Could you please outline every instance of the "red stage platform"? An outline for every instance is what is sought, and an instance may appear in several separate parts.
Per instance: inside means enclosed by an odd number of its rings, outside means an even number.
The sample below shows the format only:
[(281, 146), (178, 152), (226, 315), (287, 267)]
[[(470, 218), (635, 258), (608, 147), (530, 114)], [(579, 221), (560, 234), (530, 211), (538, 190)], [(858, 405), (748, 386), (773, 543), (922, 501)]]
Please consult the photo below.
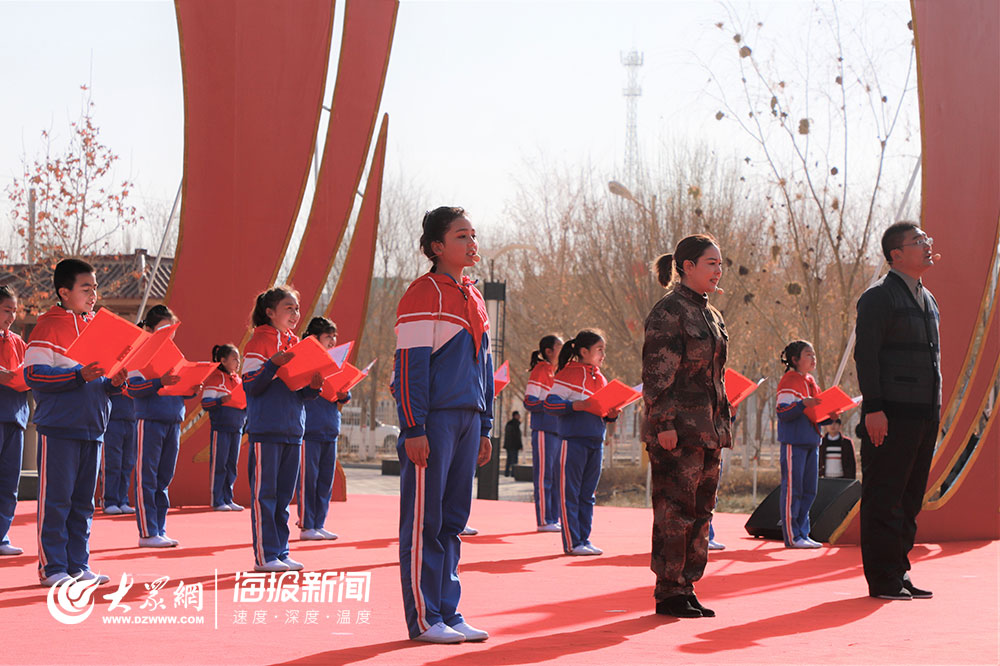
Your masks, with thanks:
[[(935, 591), (934, 600), (884, 603), (867, 597), (857, 547), (833, 547), (812, 551), (785, 550), (779, 543), (750, 539), (743, 529), (744, 515), (717, 515), (717, 535), (729, 548), (712, 555), (707, 575), (697, 588), (701, 600), (718, 611), (716, 619), (674, 620), (652, 614), (652, 575), (648, 568), (651, 514), (649, 510), (597, 507), (592, 541), (606, 550), (602, 557), (563, 557), (558, 534), (534, 532), (531, 504), (476, 501), (471, 522), (481, 533), (465, 539), (461, 573), (465, 593), (460, 607), (470, 622), (492, 632), (488, 643), (433, 647), (405, 640), (396, 552), (397, 497), (355, 495), (332, 506), (328, 527), (342, 536), (337, 542), (292, 542), (292, 555), (313, 572), (327, 572), (329, 597), (319, 602), (302, 578), (285, 586), (286, 600), (254, 600), (254, 591), (240, 575), (241, 599), (234, 599), (238, 573), (252, 567), (249, 513), (218, 513), (192, 506), (170, 512), (168, 530), (182, 547), (160, 551), (135, 548), (137, 533), (132, 517), (97, 517), (92, 530), (92, 569), (111, 575), (112, 583), (98, 588), (89, 617), (75, 625), (61, 624), (48, 612), (46, 590), (36, 585), (35, 503), (21, 503), (10, 535), (26, 551), (24, 556), (0, 558), (0, 624), (4, 631), (3, 662), (20, 664), (163, 663), (470, 664), (563, 663), (582, 664), (708, 663), (991, 664), (998, 663), (998, 543), (985, 541), (916, 546), (914, 581)], [(120, 599), (128, 611), (101, 597), (117, 592), (122, 573), (130, 574), (135, 585)], [(202, 610), (196, 609), (196, 596), (175, 597), (180, 585), (202, 584)], [(152, 602), (146, 588), (159, 578), (164, 584)]]

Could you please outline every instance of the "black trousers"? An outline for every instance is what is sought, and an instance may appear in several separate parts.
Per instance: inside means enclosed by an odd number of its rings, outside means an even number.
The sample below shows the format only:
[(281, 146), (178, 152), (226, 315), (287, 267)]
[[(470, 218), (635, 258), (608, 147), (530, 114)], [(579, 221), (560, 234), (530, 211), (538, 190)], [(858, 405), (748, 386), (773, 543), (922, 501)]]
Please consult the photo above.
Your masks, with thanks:
[(917, 527), (916, 518), (921, 509), (936, 441), (938, 420), (889, 417), (888, 432), (881, 446), (875, 448), (866, 432), (862, 432), (861, 445), (862, 479), (862, 494), (860, 510), (860, 538), (864, 571), (871, 594), (890, 593), (899, 591), (904, 576), (911, 567), (907, 556), (913, 546)]
[(506, 449), (507, 452), (504, 476), (510, 476), (513, 472), (513, 468), (518, 464), (519, 450), (515, 449)]

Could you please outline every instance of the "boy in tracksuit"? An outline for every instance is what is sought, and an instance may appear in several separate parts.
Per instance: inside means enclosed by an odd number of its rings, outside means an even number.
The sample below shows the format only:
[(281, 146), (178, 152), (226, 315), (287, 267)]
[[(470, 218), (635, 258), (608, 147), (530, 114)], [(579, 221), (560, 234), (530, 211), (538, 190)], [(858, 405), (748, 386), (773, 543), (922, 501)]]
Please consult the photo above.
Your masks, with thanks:
[(102, 460), (103, 494), (103, 510), (106, 515), (135, 514), (135, 510), (128, 502), (129, 479), (132, 474), (136, 459), (136, 422), (134, 400), (126, 393), (111, 395), (111, 416), (105, 433)]
[(97, 300), (97, 282), (93, 267), (78, 259), (64, 259), (57, 264), (54, 274), (54, 286), (60, 302), (40, 317), (30, 337), (25, 356), (25, 380), (32, 390), (36, 406), (33, 419), (39, 434), (38, 460), (39, 490), (37, 517), (39, 544), (39, 578), (43, 586), (52, 586), (71, 576), (81, 580), (96, 580), (102, 585), (109, 577), (89, 571), (89, 542), (100, 450), (111, 409), (109, 395), (120, 392), (125, 379), (124, 371), (110, 379), (103, 377), (104, 369), (93, 363), (83, 366), (65, 355), (67, 349), (88, 324), (91, 312)]
[(16, 317), (17, 297), (8, 286), (0, 286), (0, 365), (3, 369), (0, 373), (0, 555), (19, 555), (23, 553), (22, 549), (11, 544), (8, 535), (16, 506), (23, 450), (23, 434), (29, 414), (26, 392), (7, 385), (21, 370), (26, 349), (26, 345), (20, 336), (9, 330)]

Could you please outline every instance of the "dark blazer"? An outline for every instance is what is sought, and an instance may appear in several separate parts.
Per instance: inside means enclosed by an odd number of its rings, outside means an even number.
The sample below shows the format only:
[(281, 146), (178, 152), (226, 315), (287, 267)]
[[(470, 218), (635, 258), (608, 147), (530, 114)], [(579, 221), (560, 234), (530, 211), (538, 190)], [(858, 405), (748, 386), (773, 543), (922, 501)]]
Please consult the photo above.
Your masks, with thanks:
[(839, 442), (841, 445), (841, 460), (843, 472), (843, 478), (856, 479), (857, 474), (856, 467), (855, 453), (852, 441), (841, 434), (840, 440), (829, 440), (827, 436), (823, 436), (819, 449), (819, 477), (825, 477), (825, 463), (828, 445), (832, 442)]
[(505, 426), (504, 443), (504, 449), (518, 451), (522, 449), (521, 430), (521, 423), (511, 418)]

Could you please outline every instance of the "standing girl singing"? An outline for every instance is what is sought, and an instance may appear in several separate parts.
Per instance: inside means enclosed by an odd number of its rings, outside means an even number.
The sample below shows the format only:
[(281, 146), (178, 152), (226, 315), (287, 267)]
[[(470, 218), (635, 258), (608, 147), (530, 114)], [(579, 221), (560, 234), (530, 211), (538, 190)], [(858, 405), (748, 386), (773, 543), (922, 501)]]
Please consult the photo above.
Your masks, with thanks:
[(523, 401), (525, 409), (531, 413), (531, 436), (536, 524), (538, 532), (557, 532), (561, 530), (560, 522), (559, 457), (562, 443), (557, 430), (558, 418), (544, 409), (544, 402), (552, 387), (554, 379), (554, 368), (564, 343), (557, 335), (546, 335), (540, 340), (538, 349), (532, 352), (530, 363), (530, 373)]
[(240, 357), (238, 349), (232, 344), (215, 345), (212, 350), (212, 361), (219, 363), (218, 367), (206, 380), (202, 398), (202, 408), (209, 413), (211, 428), (210, 494), (213, 508), (217, 511), (242, 511), (243, 507), (233, 500), (233, 486), (236, 478), (241, 439), (246, 421), (246, 409), (231, 405), (234, 391), (242, 390), (242, 380), (239, 373)]

